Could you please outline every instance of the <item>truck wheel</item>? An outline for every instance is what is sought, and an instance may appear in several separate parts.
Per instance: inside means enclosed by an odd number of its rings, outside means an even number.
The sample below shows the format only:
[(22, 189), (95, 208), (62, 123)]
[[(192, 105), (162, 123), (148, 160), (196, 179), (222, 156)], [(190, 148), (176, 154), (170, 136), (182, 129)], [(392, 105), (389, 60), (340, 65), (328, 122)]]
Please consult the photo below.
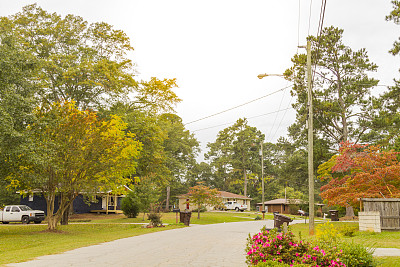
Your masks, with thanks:
[(40, 224), (42, 222), (40, 221), (34, 221), (35, 224)]
[(23, 216), (21, 220), (23, 224), (29, 224), (30, 220), (29, 222), (29, 217), (27, 216)]
[(1, 223), (5, 224), (9, 224), (9, 222), (4, 221)]
[(239, 210), (242, 212), (244, 212), (244, 210)]
[(234, 209), (237, 211), (239, 211), (239, 208), (237, 207)]

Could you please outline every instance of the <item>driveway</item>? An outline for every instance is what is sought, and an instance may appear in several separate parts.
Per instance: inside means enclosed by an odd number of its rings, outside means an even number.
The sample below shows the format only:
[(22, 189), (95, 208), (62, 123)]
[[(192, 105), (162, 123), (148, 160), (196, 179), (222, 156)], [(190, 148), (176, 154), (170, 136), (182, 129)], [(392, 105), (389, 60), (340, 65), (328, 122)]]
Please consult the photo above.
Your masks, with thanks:
[(257, 221), (241, 222), (206, 225), (196, 225), (189, 227), (153, 233), (127, 238), (92, 246), (77, 249), (60, 254), (40, 257), (32, 261), (21, 263), (7, 265), (10, 266), (27, 266), (31, 267), (36, 266), (98, 266), (138, 266), (142, 267), (165, 266), (177, 266), (181, 267), (190, 266), (202, 267), (203, 266), (225, 266), (229, 267), (242, 266), (247, 266), (245, 263), (245, 255), (244, 251), (247, 237), (249, 233), (253, 234), (257, 232), (265, 225), (269, 228), (273, 228), (273, 220), (266, 221)]

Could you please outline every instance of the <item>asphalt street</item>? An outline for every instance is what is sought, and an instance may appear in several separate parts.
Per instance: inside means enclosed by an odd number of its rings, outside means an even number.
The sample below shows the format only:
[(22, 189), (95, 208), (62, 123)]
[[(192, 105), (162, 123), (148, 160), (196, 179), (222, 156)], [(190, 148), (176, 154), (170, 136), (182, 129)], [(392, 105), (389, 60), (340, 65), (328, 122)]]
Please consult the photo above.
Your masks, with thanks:
[[(44, 256), (28, 262), (7, 265), (20, 267), (27, 266), (32, 267), (55, 266), (59, 267), (68, 266), (120, 266), (167, 267), (172, 266), (184, 267), (188, 266), (203, 267), (209, 266), (218, 267), (246, 267), (244, 251), (248, 235), (257, 233), (265, 224), (267, 228), (273, 228), (273, 220), (266, 221), (256, 221), (203, 225), (194, 225), (190, 227), (159, 232), (121, 239), (97, 245), (72, 250), (61, 254)], [(386, 248), (379, 248), (375, 250), (374, 256), (400, 256), (400, 249)], [(304, 219), (290, 223), (303, 223)]]

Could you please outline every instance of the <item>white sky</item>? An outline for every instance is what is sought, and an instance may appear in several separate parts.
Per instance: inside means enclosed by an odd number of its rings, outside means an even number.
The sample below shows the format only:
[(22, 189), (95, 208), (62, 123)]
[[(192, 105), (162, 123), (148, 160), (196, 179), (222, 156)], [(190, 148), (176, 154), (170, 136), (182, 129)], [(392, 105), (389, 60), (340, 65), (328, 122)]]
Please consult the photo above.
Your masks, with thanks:
[[(287, 86), (287, 82), (279, 77), (269, 77), (259, 80), (256, 76), (261, 73), (281, 73), (291, 66), (290, 58), (297, 52), (298, 39), (303, 46), (307, 34), (316, 35), (320, 11), (321, 1), (313, 0), (311, 8), (311, 23), (309, 24), (310, 0), (250, 0), (246, 1), (230, 0), (205, 0), (201, 1), (181, 0), (117, 0), (113, 1), (99, 0), (45, 0), (39, 1), (17, 0), (0, 0), (0, 16), (7, 16), (21, 11), (22, 7), (35, 2), (45, 10), (65, 15), (70, 14), (78, 15), (90, 22), (104, 21), (127, 33), (135, 50), (132, 54), (132, 59), (137, 65), (138, 79), (161, 78), (177, 78), (178, 87), (175, 91), (184, 101), (177, 106), (177, 111), (185, 123), (234, 107)], [(366, 48), (372, 61), (379, 66), (378, 72), (372, 75), (381, 80), (380, 84), (391, 85), (393, 78), (400, 77), (398, 70), (400, 66), (398, 58), (386, 53), (400, 34), (400, 27), (384, 20), (392, 8), (390, 0), (335, 0), (327, 2), (324, 26), (336, 26), (344, 29), (344, 43), (354, 50)], [(241, 117), (249, 118), (289, 107), (291, 99), (289, 89), (237, 109), (211, 118), (187, 125), (186, 128), (194, 132), (202, 147), (201, 160), (207, 143), (215, 141), (217, 133)], [(249, 124), (256, 127), (266, 135), (268, 141), (274, 141), (280, 136), (285, 136), (287, 127), (294, 122), (295, 114), (292, 109), (275, 114), (249, 119)], [(201, 131), (195, 131), (221, 124), (225, 125)]]

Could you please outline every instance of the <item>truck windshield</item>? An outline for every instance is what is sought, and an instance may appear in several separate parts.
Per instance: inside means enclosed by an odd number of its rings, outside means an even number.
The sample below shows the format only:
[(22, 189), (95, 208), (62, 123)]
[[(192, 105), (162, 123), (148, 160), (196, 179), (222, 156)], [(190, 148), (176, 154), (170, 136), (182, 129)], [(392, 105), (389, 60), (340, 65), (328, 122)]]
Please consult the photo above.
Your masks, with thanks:
[(23, 205), (18, 207), (21, 209), (19, 210), (23, 211), (27, 211), (32, 210), (30, 207)]

